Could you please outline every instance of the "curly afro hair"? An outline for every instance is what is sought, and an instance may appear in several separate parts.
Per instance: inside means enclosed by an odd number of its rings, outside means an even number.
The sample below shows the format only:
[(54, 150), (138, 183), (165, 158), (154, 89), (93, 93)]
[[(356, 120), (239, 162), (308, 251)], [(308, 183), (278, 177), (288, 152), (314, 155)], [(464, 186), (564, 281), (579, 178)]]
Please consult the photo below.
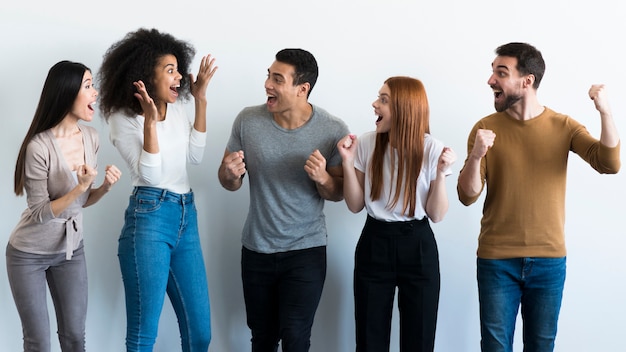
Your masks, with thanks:
[(178, 64), (178, 70), (182, 77), (178, 91), (181, 99), (188, 99), (190, 92), (189, 71), (191, 62), (195, 54), (195, 49), (189, 43), (177, 39), (169, 34), (160, 32), (155, 29), (141, 28), (134, 32), (130, 32), (121, 40), (115, 43), (108, 49), (103, 57), (103, 62), (97, 77), (100, 92), (99, 107), (106, 121), (114, 113), (119, 112), (131, 117), (142, 113), (141, 105), (134, 94), (137, 90), (132, 83), (141, 80), (145, 83), (148, 94), (154, 99), (154, 85), (155, 67), (159, 59), (165, 55), (171, 54), (176, 57)]

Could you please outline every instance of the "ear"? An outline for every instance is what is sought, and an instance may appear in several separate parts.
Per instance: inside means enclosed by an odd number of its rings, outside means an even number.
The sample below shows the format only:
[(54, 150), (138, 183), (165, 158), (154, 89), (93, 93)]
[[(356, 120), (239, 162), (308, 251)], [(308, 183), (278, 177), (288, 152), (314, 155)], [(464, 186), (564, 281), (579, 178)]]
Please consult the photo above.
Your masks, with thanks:
[(525, 76), (523, 82), (524, 88), (533, 88), (533, 83), (534, 85), (535, 78), (534, 74), (529, 74)]
[(298, 84), (297, 90), (298, 88), (298, 96), (302, 96), (307, 97), (310, 90), (310, 83), (308, 82), (306, 82), (299, 85)]

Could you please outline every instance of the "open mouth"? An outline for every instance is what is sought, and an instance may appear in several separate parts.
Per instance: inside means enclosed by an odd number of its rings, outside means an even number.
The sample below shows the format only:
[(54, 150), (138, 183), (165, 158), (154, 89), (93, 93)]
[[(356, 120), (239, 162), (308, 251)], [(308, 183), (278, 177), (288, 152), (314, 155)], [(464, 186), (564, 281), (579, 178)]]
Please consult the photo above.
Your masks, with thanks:
[(180, 86), (181, 85), (170, 86), (170, 91), (176, 96), (178, 96), (178, 94), (177, 90)]
[(378, 122), (382, 121), (383, 117), (379, 115), (378, 114), (376, 121), (377, 124)]
[(88, 109), (91, 111), (94, 111), (95, 110), (94, 106), (96, 103), (97, 102), (93, 102), (88, 105)]
[(494, 96), (495, 99), (499, 99), (503, 95), (503, 91), (502, 90), (495, 87), (496, 86), (491, 86)]
[(275, 96), (268, 94), (267, 95), (267, 103), (270, 104), (274, 104), (276, 102), (277, 98)]

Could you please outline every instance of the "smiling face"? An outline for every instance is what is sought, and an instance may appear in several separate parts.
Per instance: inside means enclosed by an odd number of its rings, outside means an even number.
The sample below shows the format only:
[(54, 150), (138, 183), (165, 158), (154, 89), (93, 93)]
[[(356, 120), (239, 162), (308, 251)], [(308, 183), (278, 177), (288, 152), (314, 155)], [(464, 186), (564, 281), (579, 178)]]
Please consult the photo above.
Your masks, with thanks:
[(387, 84), (384, 84), (379, 91), (378, 98), (371, 104), (374, 108), (374, 112), (377, 117), (376, 124), (376, 133), (385, 133), (390, 131), (391, 127), (391, 121), (390, 98), (390, 89)]
[(299, 84), (294, 86), (293, 82), (293, 78), (295, 74), (295, 69), (293, 65), (275, 61), (268, 70), (268, 74), (265, 83), (265, 87), (267, 98), (266, 105), (270, 113), (283, 113), (294, 108), (301, 99), (307, 100), (308, 83)]
[(178, 71), (178, 65), (176, 57), (170, 54), (168, 54), (161, 57), (158, 61), (154, 69), (155, 74), (153, 84), (154, 84), (155, 96), (152, 98), (160, 104), (172, 103), (176, 102), (178, 95), (177, 89), (180, 87), (180, 83), (182, 76)]
[(90, 71), (86, 70), (83, 76), (81, 87), (75, 99), (69, 114), (78, 120), (83, 120), (88, 122), (93, 119), (94, 111), (94, 105), (99, 94), (93, 85), (93, 78)]
[(487, 82), (492, 89), (494, 94), (494, 106), (497, 112), (505, 111), (523, 98), (523, 82), (525, 77), (521, 76), (519, 72), (516, 68), (517, 62), (516, 57), (498, 56), (492, 64), (492, 74)]

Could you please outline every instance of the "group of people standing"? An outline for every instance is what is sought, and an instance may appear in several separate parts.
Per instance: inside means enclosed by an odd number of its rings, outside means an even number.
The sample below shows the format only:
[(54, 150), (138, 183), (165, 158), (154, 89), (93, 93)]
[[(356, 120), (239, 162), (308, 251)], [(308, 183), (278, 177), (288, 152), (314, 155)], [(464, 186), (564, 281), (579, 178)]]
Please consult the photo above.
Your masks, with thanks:
[[(325, 201), (344, 201), (351, 212), (368, 212), (355, 252), (354, 280), (356, 351), (389, 351), (392, 312), (397, 288), (400, 319), (400, 351), (434, 351), (440, 284), (438, 248), (430, 223), (443, 220), (449, 207), (446, 183), (457, 153), (430, 134), (428, 97), (421, 80), (396, 75), (383, 82), (373, 106), (375, 130), (355, 137), (342, 120), (308, 101), (317, 79), (318, 67), (314, 55), (303, 49), (282, 49), (276, 54), (265, 79), (266, 104), (244, 108), (235, 119), (218, 173), (219, 183), (233, 192), (249, 181), (250, 206), (242, 233), (241, 276), (252, 351), (309, 351), (312, 326), (325, 281), (327, 232), (323, 210)], [(79, 63), (63, 61), (50, 68), (34, 118), (21, 147), (15, 170), (15, 194), (26, 193), (28, 206), (11, 236), (6, 251), (9, 280), (23, 328), (25, 351), (50, 351), (50, 333), (46, 303), (46, 282), (55, 307), (62, 351), (84, 351), (87, 292), (81, 209), (98, 201), (122, 176), (117, 166), (106, 166), (103, 185), (93, 187), (97, 171), (98, 135), (94, 129), (81, 123), (93, 120), (95, 99), (110, 128), (110, 140), (124, 160), (133, 185), (119, 240), (118, 255), (126, 299), (126, 351), (152, 351), (166, 293), (178, 318), (182, 351), (207, 351), (211, 338), (209, 294), (192, 189), (186, 166), (202, 162), (207, 136), (207, 87), (217, 69), (213, 56), (203, 56), (196, 77), (189, 72), (195, 49), (188, 43), (155, 29), (138, 29), (109, 47), (97, 77), (100, 93), (94, 87), (90, 69)], [(620, 167), (619, 140), (603, 85), (593, 85), (588, 93), (600, 114), (602, 132), (598, 141), (581, 124), (538, 103), (536, 92), (546, 67), (540, 52), (528, 43), (508, 43), (497, 48), (488, 84), (493, 90), (496, 113), (479, 120), (469, 134), (467, 156), (458, 178), (458, 197), (465, 206), (475, 202), (486, 187), (486, 195), (479, 239), (477, 269), (483, 351), (512, 351), (514, 324), (520, 305), (523, 313), (525, 351), (553, 351), (565, 275), (564, 208), (567, 156), (572, 150), (600, 173), (617, 173)], [(186, 116), (184, 103), (191, 97), (196, 108), (193, 121)]]

